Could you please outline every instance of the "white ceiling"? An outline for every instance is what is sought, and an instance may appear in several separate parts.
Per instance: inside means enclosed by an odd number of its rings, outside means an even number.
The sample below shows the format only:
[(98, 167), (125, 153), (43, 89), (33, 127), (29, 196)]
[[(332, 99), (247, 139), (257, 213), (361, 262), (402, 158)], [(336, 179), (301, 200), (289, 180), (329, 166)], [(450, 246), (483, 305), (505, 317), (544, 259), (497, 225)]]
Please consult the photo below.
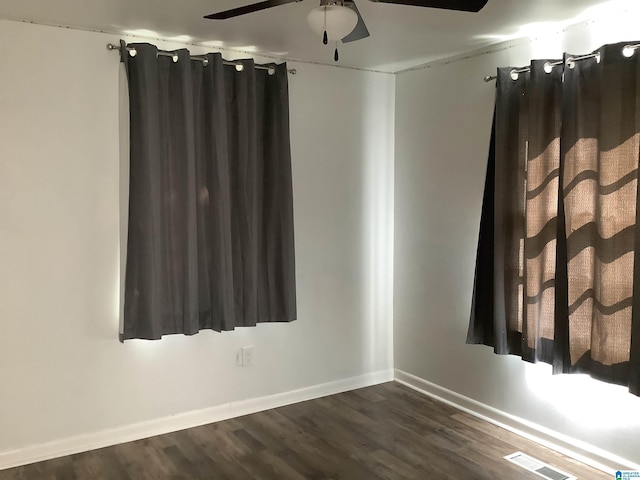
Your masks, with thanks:
[[(172, 38), (184, 42), (232, 49), (255, 54), (264, 54), (280, 58), (332, 64), (333, 47), (323, 45), (306, 24), (306, 14), (319, 4), (319, 0), (306, 0), (224, 21), (202, 19), (207, 14), (255, 2), (247, 0), (0, 0), (0, 18), (75, 27), (119, 34), (127, 33), (149, 38)], [(371, 33), (369, 38), (340, 46), (341, 66), (393, 72), (476, 49), (522, 35), (522, 26), (546, 22), (570, 22), (595, 16), (593, 7), (605, 3), (619, 5), (625, 1), (638, 4), (640, 0), (616, 0), (610, 3), (599, 0), (490, 0), (480, 14), (378, 3), (367, 0), (356, 1)]]

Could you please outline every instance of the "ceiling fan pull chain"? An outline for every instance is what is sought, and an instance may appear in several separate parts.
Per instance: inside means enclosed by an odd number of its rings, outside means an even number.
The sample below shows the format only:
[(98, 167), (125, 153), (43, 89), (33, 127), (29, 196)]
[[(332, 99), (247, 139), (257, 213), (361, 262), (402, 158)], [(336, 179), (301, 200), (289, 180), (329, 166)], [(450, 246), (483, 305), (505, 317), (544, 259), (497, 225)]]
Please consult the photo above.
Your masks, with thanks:
[(334, 56), (334, 61), (337, 62), (339, 61), (339, 55), (338, 50), (337, 43), (336, 41), (336, 46)]
[(326, 24), (326, 6), (324, 6), (324, 29), (323, 40), (323, 44), (326, 45), (328, 44), (328, 36)]

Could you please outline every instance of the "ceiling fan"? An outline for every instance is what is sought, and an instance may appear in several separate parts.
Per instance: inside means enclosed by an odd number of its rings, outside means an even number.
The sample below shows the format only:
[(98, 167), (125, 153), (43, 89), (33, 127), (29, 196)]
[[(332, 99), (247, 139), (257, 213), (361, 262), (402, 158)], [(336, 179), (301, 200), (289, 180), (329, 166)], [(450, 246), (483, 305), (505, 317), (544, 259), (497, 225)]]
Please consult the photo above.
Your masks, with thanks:
[[(312, 30), (323, 37), (323, 43), (327, 45), (329, 41), (348, 43), (368, 37), (370, 34), (354, 0), (320, 0), (320, 6), (312, 10), (307, 17), (308, 22)], [(369, 0), (376, 3), (384, 3), (473, 12), (479, 12), (489, 0)], [(244, 15), (285, 4), (299, 2), (304, 0), (266, 0), (260, 2), (204, 16), (205, 19), (223, 20)], [(337, 45), (333, 60), (338, 61)]]

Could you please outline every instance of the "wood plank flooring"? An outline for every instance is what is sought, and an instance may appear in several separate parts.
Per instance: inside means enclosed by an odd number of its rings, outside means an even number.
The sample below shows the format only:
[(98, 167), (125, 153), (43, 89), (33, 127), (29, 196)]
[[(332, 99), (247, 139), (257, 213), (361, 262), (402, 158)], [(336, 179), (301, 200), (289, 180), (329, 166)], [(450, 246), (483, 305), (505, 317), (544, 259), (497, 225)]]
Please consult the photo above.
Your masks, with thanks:
[(446, 405), (435, 401), (397, 383), (390, 383), (314, 400), (174, 433), (7, 470), (0, 471), (0, 480), (64, 480), (87, 479), (127, 480), (166, 479), (213, 479), (218, 480), (269, 479), (316, 480), (333, 479), (394, 480), (398, 479), (453, 480), (497, 479), (538, 480), (542, 478), (505, 461), (502, 457), (520, 450), (585, 480), (608, 479), (608, 475)]

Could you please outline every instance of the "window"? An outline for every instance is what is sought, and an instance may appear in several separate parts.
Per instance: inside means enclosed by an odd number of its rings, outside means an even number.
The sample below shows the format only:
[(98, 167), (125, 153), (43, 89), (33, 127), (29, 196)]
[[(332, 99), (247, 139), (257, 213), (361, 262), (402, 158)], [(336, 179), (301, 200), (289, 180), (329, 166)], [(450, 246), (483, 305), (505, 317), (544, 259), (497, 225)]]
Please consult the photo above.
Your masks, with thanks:
[(638, 220), (638, 164), (640, 153), (640, 52), (634, 51), (639, 45), (609, 44), (590, 54), (578, 57), (568, 55), (562, 60), (535, 60), (525, 69), (502, 68), (498, 70), (496, 104), (479, 239), (472, 312), (467, 342), (491, 345), (498, 354), (517, 354), (527, 361), (552, 363), (555, 373), (588, 373), (595, 378), (628, 386), (631, 392), (640, 396), (640, 267), (640, 224)]
[(157, 339), (166, 334), (196, 334), (200, 329), (231, 330), (238, 326), (254, 326), (260, 322), (287, 322), (296, 318), (292, 190), (289, 130), (287, 72), (286, 65), (255, 66), (251, 59), (229, 64), (218, 54), (192, 58), (186, 49), (163, 53), (150, 44), (133, 44), (120, 50), (127, 69), (130, 103), (130, 191), (124, 317), (122, 340), (134, 338)]

